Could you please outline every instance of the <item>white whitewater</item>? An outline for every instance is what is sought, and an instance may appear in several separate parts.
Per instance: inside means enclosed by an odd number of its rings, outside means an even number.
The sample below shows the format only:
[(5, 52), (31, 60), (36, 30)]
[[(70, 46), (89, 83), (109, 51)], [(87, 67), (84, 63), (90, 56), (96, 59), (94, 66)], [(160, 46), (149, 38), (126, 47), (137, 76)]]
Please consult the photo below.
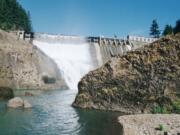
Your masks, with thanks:
[[(87, 73), (95, 68), (93, 65), (94, 65), (91, 59), (90, 51), (89, 50), (89, 44), (84, 42), (84, 43), (75, 44), (71, 43), (52, 42), (48, 42), (48, 38), (45, 42), (44, 40), (42, 41), (39, 39), (33, 41), (33, 44), (37, 46), (39, 48), (56, 62), (59, 67), (61, 73), (66, 82), (70, 89), (76, 89), (77, 91), (77, 85), (81, 78)], [(48, 37), (51, 38), (53, 37)]]

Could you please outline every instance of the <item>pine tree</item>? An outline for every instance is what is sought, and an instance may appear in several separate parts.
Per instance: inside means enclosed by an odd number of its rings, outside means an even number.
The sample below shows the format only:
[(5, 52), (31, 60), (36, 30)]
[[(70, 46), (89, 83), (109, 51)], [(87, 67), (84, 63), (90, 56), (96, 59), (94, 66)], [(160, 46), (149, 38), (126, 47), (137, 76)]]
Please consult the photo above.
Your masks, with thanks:
[(164, 30), (163, 33), (164, 36), (173, 34), (173, 27), (170, 25), (166, 25)]
[(174, 34), (176, 34), (180, 32), (180, 19), (176, 21), (176, 25), (174, 29)]
[(29, 11), (27, 13), (28, 22), (27, 20), (27, 27), (26, 31), (29, 32), (33, 31), (32, 30), (32, 28), (31, 15)]
[(30, 17), (23, 7), (16, 1), (18, 0), (0, 0), (0, 28), (7, 31), (11, 30), (15, 30), (22, 29), (28, 32), (30, 32), (32, 31), (31, 20), (30, 22)]
[(156, 20), (154, 20), (153, 19), (152, 24), (150, 28), (150, 35), (154, 37), (155, 38), (159, 38), (160, 37), (160, 33), (158, 24)]

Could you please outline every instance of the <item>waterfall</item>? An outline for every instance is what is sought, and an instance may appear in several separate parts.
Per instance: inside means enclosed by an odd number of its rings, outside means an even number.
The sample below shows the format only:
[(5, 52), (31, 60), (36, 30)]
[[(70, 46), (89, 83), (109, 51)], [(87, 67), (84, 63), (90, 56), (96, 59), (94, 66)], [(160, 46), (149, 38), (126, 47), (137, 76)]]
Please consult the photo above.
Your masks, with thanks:
[(34, 39), (33, 44), (37, 46), (39, 48), (56, 62), (59, 68), (62, 75), (70, 89), (77, 89), (77, 85), (81, 78), (87, 73), (95, 68), (89, 49), (90, 48), (90, 44), (89, 44), (84, 41), (85, 42), (73, 43), (72, 42), (66, 43), (68, 42), (65, 43), (61, 41), (57, 41), (57, 36), (47, 35), (40, 35), (42, 36)]

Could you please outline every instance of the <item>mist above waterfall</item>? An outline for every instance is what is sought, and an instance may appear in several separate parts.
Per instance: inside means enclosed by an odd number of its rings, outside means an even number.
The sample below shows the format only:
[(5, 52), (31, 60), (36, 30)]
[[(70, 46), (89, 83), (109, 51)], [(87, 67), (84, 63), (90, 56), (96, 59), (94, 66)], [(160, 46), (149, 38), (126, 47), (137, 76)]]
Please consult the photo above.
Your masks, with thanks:
[(84, 41), (85, 42), (82, 42), (74, 44), (72, 42), (68, 43), (58, 42), (48, 42), (48, 39), (49, 38), (51, 39), (55, 39), (55, 36), (51, 36), (53, 35), (49, 36), (46, 38), (43, 38), (47, 40), (41, 40), (41, 38), (37, 39), (34, 40), (33, 43), (35, 45), (39, 48), (45, 53), (53, 59), (57, 64), (59, 68), (62, 75), (70, 89), (77, 89), (77, 85), (80, 80), (85, 74), (94, 69), (94, 65), (90, 55), (90, 50), (89, 52), (90, 45)]

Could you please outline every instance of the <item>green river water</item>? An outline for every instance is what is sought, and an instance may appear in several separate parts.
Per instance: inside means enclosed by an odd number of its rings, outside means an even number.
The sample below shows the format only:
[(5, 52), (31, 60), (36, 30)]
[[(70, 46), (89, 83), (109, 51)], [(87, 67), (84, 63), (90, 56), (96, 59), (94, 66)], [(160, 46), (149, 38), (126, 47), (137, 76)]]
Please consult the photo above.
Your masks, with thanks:
[(30, 97), (21, 97), (28, 100), (32, 104), (33, 108), (28, 110), (25, 110), (21, 108), (17, 109), (10, 109), (6, 107), (7, 101), (0, 101), (0, 135), (119, 135), (120, 131), (120, 128), (117, 121), (117, 117), (121, 114), (110, 112), (101, 111), (93, 110), (85, 110), (73, 108), (71, 105), (74, 100), (75, 96), (77, 92), (76, 90), (57, 90), (55, 91), (47, 91), (40, 94), (36, 96)]

